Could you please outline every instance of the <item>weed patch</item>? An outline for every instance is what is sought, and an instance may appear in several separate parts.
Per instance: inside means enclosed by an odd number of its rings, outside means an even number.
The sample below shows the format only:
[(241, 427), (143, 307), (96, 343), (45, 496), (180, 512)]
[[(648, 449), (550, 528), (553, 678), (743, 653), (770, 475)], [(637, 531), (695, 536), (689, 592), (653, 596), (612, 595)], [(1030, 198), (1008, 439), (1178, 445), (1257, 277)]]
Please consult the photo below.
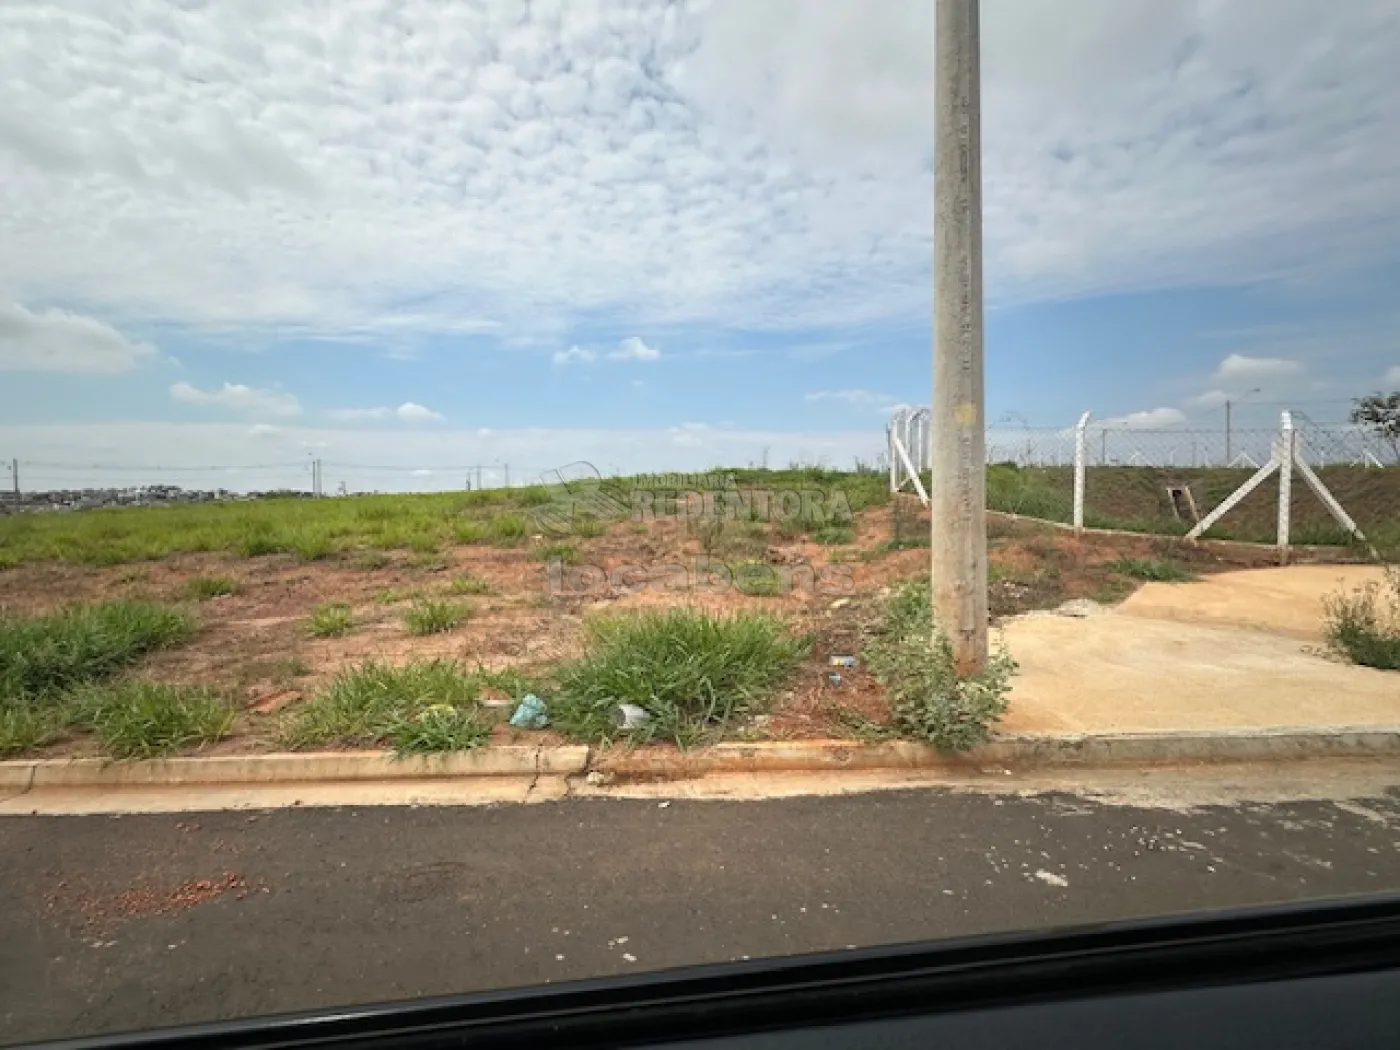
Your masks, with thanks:
[(793, 636), (778, 619), (765, 615), (715, 616), (686, 608), (588, 620), (588, 649), (584, 656), (558, 669), (558, 694), (550, 704), (551, 724), (572, 738), (607, 742), (620, 734), (614, 717), (618, 703), (634, 704), (650, 716), (645, 725), (627, 734), (632, 741), (669, 740), (688, 747), (722, 731), (735, 718), (762, 709), (774, 689), (791, 675), (809, 650), (809, 640)]
[(1387, 569), (1384, 583), (1368, 583), (1352, 591), (1335, 594), (1324, 598), (1325, 634), (1332, 649), (1356, 664), (1387, 670), (1400, 670), (1400, 566), (1391, 565)]
[(216, 741), (228, 733), (235, 713), (223, 698), (206, 689), (144, 682), (132, 682), (114, 686), (93, 686), (74, 697), (79, 720), (93, 730), (107, 752), (115, 758), (132, 759), (151, 758), (192, 746), (202, 746)]
[(1197, 580), (1198, 576), (1178, 564), (1166, 560), (1124, 557), (1108, 564), (1106, 568), (1110, 571), (1142, 580), (1154, 582), (1189, 582)]
[(889, 693), (895, 724), (904, 734), (946, 751), (965, 751), (987, 740), (992, 726), (1006, 710), (1010, 680), (1017, 666), (1004, 647), (990, 653), (984, 671), (976, 676), (960, 676), (955, 670), (951, 643), (942, 631), (934, 638), (934, 619), (928, 585), (909, 582), (889, 599), (881, 620), (868, 632), (864, 649), (866, 666)]
[(191, 598), (202, 601), (236, 594), (239, 590), (238, 582), (228, 576), (196, 576), (187, 581), (185, 591)]

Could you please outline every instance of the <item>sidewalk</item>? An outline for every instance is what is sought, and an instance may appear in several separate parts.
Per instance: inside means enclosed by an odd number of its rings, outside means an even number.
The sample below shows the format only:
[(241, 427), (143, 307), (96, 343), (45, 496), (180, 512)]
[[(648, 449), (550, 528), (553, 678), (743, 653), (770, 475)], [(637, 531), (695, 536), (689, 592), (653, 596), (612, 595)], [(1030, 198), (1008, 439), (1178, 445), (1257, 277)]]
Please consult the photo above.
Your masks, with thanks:
[(1190, 584), (1148, 584), (1121, 605), (1082, 618), (1037, 613), (1008, 622), (1005, 639), (1020, 666), (1003, 731), (1026, 733), (1053, 732), (1098, 733), (1386, 726), (1400, 724), (1400, 674), (1343, 664), (1327, 656), (1322, 642), (1323, 596), (1382, 576), (1379, 568), (1351, 566), (1300, 566), (1225, 573)]

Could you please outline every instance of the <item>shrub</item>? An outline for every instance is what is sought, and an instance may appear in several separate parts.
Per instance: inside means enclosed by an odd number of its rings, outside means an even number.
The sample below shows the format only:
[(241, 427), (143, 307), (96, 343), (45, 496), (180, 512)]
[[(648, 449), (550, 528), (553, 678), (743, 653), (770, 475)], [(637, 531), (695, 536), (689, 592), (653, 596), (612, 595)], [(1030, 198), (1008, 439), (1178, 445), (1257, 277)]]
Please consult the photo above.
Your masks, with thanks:
[(227, 733), (234, 716), (232, 708), (218, 695), (206, 689), (141, 682), (133, 682), (115, 686), (93, 686), (75, 699), (81, 718), (96, 734), (107, 752), (117, 758), (148, 758), (168, 753), (193, 745), (203, 745), (217, 741)]
[(290, 714), (282, 726), (282, 738), (289, 747), (300, 748), (334, 743), (351, 746), (369, 746), (389, 742), (399, 751), (456, 750), (484, 743), (488, 731), (477, 715), (480, 691), (484, 685), (499, 685), (505, 680), (483, 671), (467, 672), (451, 660), (416, 660), (398, 668), (372, 660), (340, 672), (327, 686)]
[(403, 614), (403, 622), (407, 631), (414, 635), (426, 635), (445, 632), (455, 627), (467, 618), (470, 610), (463, 604), (422, 598)]
[(191, 633), (195, 621), (183, 611), (147, 602), (119, 601), (88, 605), (80, 605), (38, 618), (0, 620), (0, 701), (57, 693), (80, 684), (100, 680), (131, 664), (148, 652), (177, 644)]
[(1400, 566), (1387, 566), (1384, 583), (1370, 582), (1351, 591), (1334, 594), (1324, 599), (1325, 635), (1332, 649), (1356, 664), (1387, 670), (1400, 670)]
[(992, 726), (1006, 710), (1008, 690), (1017, 665), (1003, 647), (991, 653), (984, 671), (974, 676), (960, 676), (955, 670), (951, 643), (942, 631), (934, 638), (934, 623), (929, 586), (910, 582), (891, 596), (880, 622), (869, 631), (864, 648), (865, 665), (888, 692), (896, 726), (907, 735), (946, 751), (964, 751), (986, 741)]
[(1197, 580), (1198, 576), (1174, 562), (1158, 559), (1149, 559), (1125, 557), (1108, 564), (1106, 568), (1113, 572), (1152, 582), (1189, 582)]
[(341, 602), (329, 602), (317, 605), (308, 621), (306, 629), (309, 635), (322, 638), (337, 637), (347, 634), (354, 626), (352, 611), (349, 604)]
[(761, 709), (774, 689), (791, 675), (808, 651), (809, 640), (793, 637), (778, 619), (762, 615), (716, 616), (686, 608), (596, 619), (587, 622), (589, 646), (584, 656), (559, 668), (559, 691), (550, 706), (551, 724), (573, 738), (607, 742), (619, 733), (613, 718), (618, 703), (639, 705), (650, 717), (646, 725), (628, 733), (631, 740), (669, 739), (684, 747), (723, 729), (733, 718)]
[(224, 576), (196, 576), (186, 582), (186, 591), (191, 597), (197, 600), (206, 600), (236, 594), (239, 590), (239, 585), (234, 579)]

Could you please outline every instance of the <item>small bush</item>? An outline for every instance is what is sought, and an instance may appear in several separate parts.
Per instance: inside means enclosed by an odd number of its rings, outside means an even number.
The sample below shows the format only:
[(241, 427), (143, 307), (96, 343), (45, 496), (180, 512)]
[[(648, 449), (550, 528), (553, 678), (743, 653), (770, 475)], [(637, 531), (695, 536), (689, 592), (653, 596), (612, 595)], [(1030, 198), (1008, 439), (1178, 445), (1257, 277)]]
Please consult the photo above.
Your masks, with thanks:
[(1325, 635), (1333, 650), (1357, 664), (1385, 670), (1400, 670), (1400, 565), (1387, 567), (1384, 584), (1371, 582), (1353, 590), (1332, 595), (1324, 599)]
[(1176, 563), (1159, 559), (1149, 559), (1125, 557), (1108, 564), (1106, 568), (1113, 572), (1152, 582), (1190, 582), (1198, 580), (1198, 576)]
[(98, 681), (131, 664), (146, 653), (182, 642), (193, 630), (194, 620), (182, 611), (147, 602), (121, 601), (73, 607), (38, 618), (0, 620), (0, 701), (56, 693), (86, 682)]
[(117, 758), (150, 758), (191, 746), (213, 743), (227, 734), (234, 716), (232, 708), (218, 695), (206, 689), (139, 682), (133, 682), (115, 686), (94, 686), (75, 699), (82, 719), (95, 733), (108, 753)]
[(808, 651), (809, 641), (792, 636), (778, 619), (761, 615), (719, 617), (687, 609), (594, 619), (588, 622), (589, 648), (583, 657), (558, 669), (559, 693), (550, 705), (551, 724), (573, 738), (605, 742), (620, 733), (613, 721), (618, 703), (634, 704), (649, 712), (649, 723), (627, 735), (636, 742), (664, 738), (686, 747), (722, 730), (732, 719), (761, 709), (774, 689), (791, 675)]
[(579, 554), (577, 548), (571, 545), (559, 543), (547, 545), (538, 549), (537, 556), (547, 562), (558, 561), (565, 565), (573, 565), (578, 562)]
[(1017, 665), (1003, 647), (990, 654), (984, 671), (976, 676), (961, 677), (955, 670), (951, 643), (941, 631), (935, 640), (930, 590), (926, 584), (908, 583), (890, 598), (881, 621), (869, 631), (864, 650), (866, 666), (886, 690), (890, 698), (895, 724), (904, 734), (947, 751), (963, 751), (983, 743), (1007, 706), (1007, 694)]
[(283, 741), (292, 748), (329, 745), (370, 746), (389, 742), (399, 751), (455, 750), (484, 743), (487, 733), (476, 717), (480, 692), (484, 685), (501, 685), (498, 677), (485, 672), (467, 672), (452, 660), (418, 660), (398, 668), (371, 660), (341, 672), (323, 689), (289, 715), (282, 728)]
[(424, 599), (419, 601), (403, 614), (403, 622), (406, 630), (411, 634), (420, 636), (449, 631), (465, 620), (469, 614), (468, 608), (463, 604), (429, 599)]
[(825, 545), (838, 545), (852, 542), (853, 532), (849, 526), (833, 525), (826, 525), (813, 530), (812, 537), (815, 542)]
[(528, 533), (529, 524), (526, 518), (517, 514), (502, 514), (490, 519), (488, 526), (488, 534), (493, 544), (500, 546), (513, 546), (519, 544)]
[(239, 585), (234, 579), (224, 576), (197, 576), (187, 581), (186, 590), (189, 596), (197, 600), (208, 600), (219, 597), (234, 595), (239, 592)]
[(477, 577), (469, 575), (463, 575), (452, 578), (447, 589), (450, 594), (458, 596), (481, 595), (492, 594), (492, 587), (488, 582)]
[(313, 637), (325, 638), (342, 636), (353, 630), (354, 622), (350, 605), (342, 602), (329, 602), (320, 604), (314, 609), (306, 627), (307, 633)]

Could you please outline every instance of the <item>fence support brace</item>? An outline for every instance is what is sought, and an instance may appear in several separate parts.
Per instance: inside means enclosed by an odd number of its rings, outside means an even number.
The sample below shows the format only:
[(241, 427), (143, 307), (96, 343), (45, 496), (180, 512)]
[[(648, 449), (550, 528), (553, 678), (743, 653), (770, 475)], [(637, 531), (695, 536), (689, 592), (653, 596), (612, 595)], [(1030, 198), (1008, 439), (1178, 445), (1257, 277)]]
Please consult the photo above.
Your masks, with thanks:
[(1284, 411), (1281, 417), (1280, 432), (1274, 443), (1270, 460), (1185, 535), (1188, 540), (1196, 540), (1274, 473), (1280, 473), (1279, 497), (1277, 512), (1277, 545), (1281, 564), (1286, 564), (1289, 556), (1292, 483), (1292, 472), (1296, 469), (1336, 521), (1355, 539), (1366, 544), (1374, 557), (1379, 557), (1358, 527), (1298, 452), (1295, 431), (1290, 412)]

